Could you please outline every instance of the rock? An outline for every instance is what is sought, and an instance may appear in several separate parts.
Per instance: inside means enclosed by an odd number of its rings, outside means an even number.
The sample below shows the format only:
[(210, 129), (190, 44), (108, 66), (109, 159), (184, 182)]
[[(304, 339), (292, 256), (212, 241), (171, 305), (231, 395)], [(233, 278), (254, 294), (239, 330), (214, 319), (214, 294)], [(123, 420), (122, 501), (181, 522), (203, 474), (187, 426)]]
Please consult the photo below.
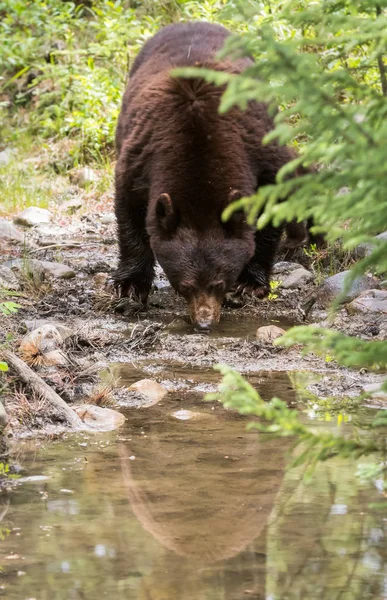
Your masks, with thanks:
[(32, 331), (47, 325), (54, 327), (59, 333), (64, 341), (74, 333), (73, 330), (59, 322), (46, 320), (47, 319), (33, 319), (31, 320), (26, 320), (22, 321), (23, 324), (27, 330), (27, 331), (32, 332)]
[(70, 329), (62, 325), (50, 323), (41, 326), (24, 336), (20, 344), (19, 349), (20, 353), (29, 353), (32, 344), (42, 353), (47, 353), (56, 350), (63, 345), (64, 341), (73, 333)]
[(0, 265), (0, 289), (2, 289), (14, 291), (18, 291), (20, 288), (18, 281), (15, 275), (12, 270), (8, 267), (4, 265)]
[[(371, 242), (367, 243), (365, 243), (361, 244), (354, 249), (353, 254), (356, 259), (361, 259), (371, 254), (374, 248), (374, 244)], [(382, 240), (387, 241), (387, 231), (375, 236), (375, 240)]]
[(368, 384), (363, 386), (363, 391), (372, 396), (372, 399), (379, 400), (387, 401), (387, 392), (380, 388), (382, 384), (376, 383), (372, 383), (374, 384)]
[(350, 314), (360, 313), (365, 314), (387, 314), (387, 290), (382, 290), (372, 289), (364, 292), (347, 305), (347, 309)]
[(108, 224), (115, 223), (116, 219), (115, 214), (111, 212), (112, 213), (105, 213), (101, 216), (100, 221), (103, 224)]
[(10, 162), (15, 152), (14, 150), (10, 148), (6, 148), (6, 149), (0, 152), (0, 166), (7, 166)]
[(44, 356), (45, 361), (47, 366), (64, 366), (68, 365), (69, 362), (67, 356), (60, 350), (52, 350), (50, 351), (45, 353)]
[(24, 234), (17, 229), (12, 223), (4, 219), (0, 219), (0, 240), (3, 241), (3, 240), (14, 243), (18, 243), (23, 244), (25, 239)]
[(17, 215), (14, 219), (14, 223), (22, 226), (31, 227), (43, 223), (49, 223), (52, 218), (52, 214), (49, 210), (34, 206), (30, 206)]
[(90, 184), (94, 182), (98, 181), (99, 177), (95, 171), (89, 167), (84, 167), (77, 169), (73, 170), (70, 174), (70, 179), (72, 183), (76, 184), (81, 187), (86, 187)]
[(273, 268), (273, 275), (277, 275), (275, 276), (282, 275), (287, 275), (293, 271), (294, 271), (301, 268), (301, 265), (298, 263), (285, 261), (281, 261), (277, 263), (276, 263)]
[(189, 420), (199, 417), (199, 418), (203, 416), (199, 413), (194, 412), (186, 409), (182, 409), (171, 413), (171, 416), (179, 420), (184, 420), (182, 421)]
[(295, 269), (282, 280), (281, 287), (285, 289), (300, 288), (304, 285), (313, 281), (315, 276), (309, 271), (302, 267), (298, 267), (300, 268)]
[(278, 338), (282, 336), (286, 332), (283, 329), (274, 325), (270, 325), (268, 326), (263, 326), (258, 328), (256, 334), (256, 339), (261, 342), (266, 343), (271, 343)]
[(81, 419), (90, 429), (101, 432), (114, 430), (122, 426), (126, 420), (123, 414), (115, 410), (101, 407), (90, 404), (86, 404), (72, 407)]
[(129, 390), (134, 392), (139, 393), (146, 397), (150, 402), (147, 403), (147, 407), (157, 403), (164, 398), (167, 394), (169, 390), (166, 389), (156, 381), (149, 379), (144, 379), (132, 384), (129, 388)]
[(7, 265), (13, 270), (20, 272), (26, 272), (33, 276), (33, 280), (41, 280), (45, 277), (56, 279), (68, 279), (76, 276), (75, 272), (68, 266), (60, 263), (45, 261), (34, 259), (23, 260), (21, 259), (16, 259), (8, 262)]
[(38, 261), (44, 270), (45, 274), (55, 279), (67, 279), (75, 277), (75, 271), (68, 266), (64, 264), (52, 262), (44, 261)]
[(1, 401), (0, 402), (0, 432), (2, 431), (7, 424), (8, 422), (8, 416), (3, 405)]
[[(334, 300), (338, 294), (342, 292), (344, 287), (344, 282), (346, 277), (350, 271), (344, 271), (327, 278), (316, 290), (317, 301), (320, 306), (325, 307), (329, 305)], [(361, 276), (354, 281), (351, 288), (347, 293), (343, 301), (350, 301), (357, 297), (362, 292), (379, 287), (378, 282), (373, 278), (369, 276)]]

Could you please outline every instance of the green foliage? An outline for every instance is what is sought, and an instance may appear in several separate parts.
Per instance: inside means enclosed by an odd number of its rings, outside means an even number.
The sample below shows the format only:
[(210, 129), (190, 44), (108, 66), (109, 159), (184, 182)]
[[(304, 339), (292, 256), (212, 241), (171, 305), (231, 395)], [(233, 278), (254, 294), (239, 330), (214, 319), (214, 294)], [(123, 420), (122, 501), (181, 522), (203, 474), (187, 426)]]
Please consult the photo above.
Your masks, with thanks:
[[(69, 146), (74, 164), (92, 159), (98, 159), (112, 150), (116, 124), (128, 70), (141, 46), (163, 25), (176, 20), (214, 20), (227, 4), (226, 0), (209, 0), (205, 1), (171, 0), (137, 2), (126, 0), (94, 0), (91, 8), (60, 0), (0, 0), (0, 115), (7, 124), (2, 133), (5, 141), (17, 141), (22, 132), (48, 139), (70, 138), (74, 143)], [(236, 27), (245, 28), (241, 22)]]
[(268, 295), (268, 299), (271, 300), (275, 300), (278, 298), (278, 294), (276, 292), (280, 286), (282, 282), (281, 281), (277, 281), (274, 280), (270, 281), (270, 291)]
[(0, 302), (0, 311), (4, 316), (8, 316), (12, 314), (15, 314), (17, 311), (21, 306), (18, 304), (12, 301), (3, 301), (5, 302)]
[[(370, 342), (348, 336), (333, 330), (327, 330), (320, 328), (311, 326), (307, 327), (298, 326), (291, 329), (278, 340), (275, 343), (279, 345), (290, 346), (296, 344), (306, 344), (305, 352), (311, 351), (324, 356), (328, 353), (333, 353), (338, 362), (347, 367), (361, 367), (365, 366), (374, 369), (385, 369), (387, 365), (387, 341), (374, 341)], [(387, 381), (385, 386), (387, 389)]]
[[(294, 438), (293, 455), (290, 466), (306, 465), (306, 473), (309, 477), (318, 462), (323, 461), (335, 456), (358, 458), (373, 453), (383, 451), (384, 439), (381, 440), (380, 445), (375, 441), (362, 439), (349, 439), (324, 432), (320, 433), (315, 432), (300, 421), (299, 412), (288, 408), (285, 402), (277, 398), (273, 398), (270, 402), (265, 402), (254, 388), (239, 374), (229, 367), (222, 365), (216, 367), (223, 376), (218, 393), (206, 395), (206, 400), (220, 400), (225, 407), (238, 410), (241, 414), (259, 417), (260, 421), (254, 421), (249, 424), (250, 429), (256, 429), (261, 432), (278, 436)], [(387, 411), (380, 411), (376, 416), (372, 424), (373, 427), (385, 427), (387, 423)], [(379, 472), (387, 470), (386, 465), (381, 465)]]

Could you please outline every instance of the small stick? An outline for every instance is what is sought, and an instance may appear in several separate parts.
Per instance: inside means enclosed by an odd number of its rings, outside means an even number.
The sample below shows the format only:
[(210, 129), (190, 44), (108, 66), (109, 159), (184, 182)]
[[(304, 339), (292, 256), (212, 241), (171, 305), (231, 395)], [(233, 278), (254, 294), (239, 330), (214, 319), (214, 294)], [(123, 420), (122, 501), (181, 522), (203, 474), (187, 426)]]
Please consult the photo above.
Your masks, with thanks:
[(86, 427), (75, 411), (67, 405), (65, 401), (38, 375), (23, 361), (12, 352), (8, 350), (2, 349), (0, 354), (11, 368), (29, 388), (35, 392), (52, 406), (64, 417), (65, 421), (75, 429), (85, 429)]
[(90, 247), (104, 243), (101, 241), (96, 241), (94, 242), (85, 243), (79, 242), (57, 243), (52, 245), (44, 246), (31, 250), (30, 253), (42, 252), (43, 251), (50, 249), (61, 248), (67, 248), (86, 247)]

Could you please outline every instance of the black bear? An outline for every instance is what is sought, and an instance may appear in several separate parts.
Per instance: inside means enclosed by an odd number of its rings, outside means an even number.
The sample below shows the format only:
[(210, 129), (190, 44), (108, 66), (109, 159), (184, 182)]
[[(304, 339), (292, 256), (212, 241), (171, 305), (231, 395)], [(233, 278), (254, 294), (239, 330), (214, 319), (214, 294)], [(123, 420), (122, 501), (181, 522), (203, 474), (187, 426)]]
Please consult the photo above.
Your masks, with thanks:
[(115, 284), (121, 295), (137, 297), (145, 303), (153, 282), (155, 259), (159, 262), (174, 289), (188, 301), (190, 316), (195, 325), (204, 330), (219, 321), (222, 302), (226, 292), (235, 286), (258, 297), (263, 297), (268, 293), (270, 273), (282, 230), (269, 225), (259, 232), (247, 224), (243, 212), (236, 212), (228, 222), (222, 222), (221, 217), (224, 208), (235, 199), (253, 194), (259, 186), (274, 183), (279, 169), (294, 157), (293, 150), (275, 143), (263, 146), (262, 139), (274, 126), (264, 103), (250, 102), (245, 112), (236, 107), (221, 116), (218, 110), (223, 89), (198, 78), (188, 79), (171, 77), (172, 68), (197, 65), (235, 73), (241, 72), (252, 64), (252, 59), (245, 57), (237, 60), (218, 62), (215, 57), (230, 32), (222, 26), (201, 22), (175, 24), (165, 27), (146, 43), (134, 62), (124, 97), (116, 134), (117, 153), (115, 210), (118, 225), (120, 261), (115, 277)]

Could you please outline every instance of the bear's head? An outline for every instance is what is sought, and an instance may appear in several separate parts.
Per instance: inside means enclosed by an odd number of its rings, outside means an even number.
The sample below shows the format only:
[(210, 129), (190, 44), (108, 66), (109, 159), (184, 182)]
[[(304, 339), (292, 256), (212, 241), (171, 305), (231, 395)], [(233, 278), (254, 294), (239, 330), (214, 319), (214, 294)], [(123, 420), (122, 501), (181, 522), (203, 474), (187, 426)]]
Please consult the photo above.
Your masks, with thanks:
[[(198, 227), (185, 221), (174, 206), (169, 194), (164, 193), (159, 195), (154, 206), (154, 212), (148, 220), (148, 230), (151, 246), (156, 258), (174, 289), (187, 300), (191, 319), (194, 325), (204, 330), (219, 322), (222, 303), (226, 293), (235, 285), (240, 274), (255, 252), (254, 229), (247, 224), (244, 212), (235, 212), (227, 222), (221, 221), (221, 212), (204, 227)], [(233, 191), (231, 200), (236, 200), (242, 194)]]

